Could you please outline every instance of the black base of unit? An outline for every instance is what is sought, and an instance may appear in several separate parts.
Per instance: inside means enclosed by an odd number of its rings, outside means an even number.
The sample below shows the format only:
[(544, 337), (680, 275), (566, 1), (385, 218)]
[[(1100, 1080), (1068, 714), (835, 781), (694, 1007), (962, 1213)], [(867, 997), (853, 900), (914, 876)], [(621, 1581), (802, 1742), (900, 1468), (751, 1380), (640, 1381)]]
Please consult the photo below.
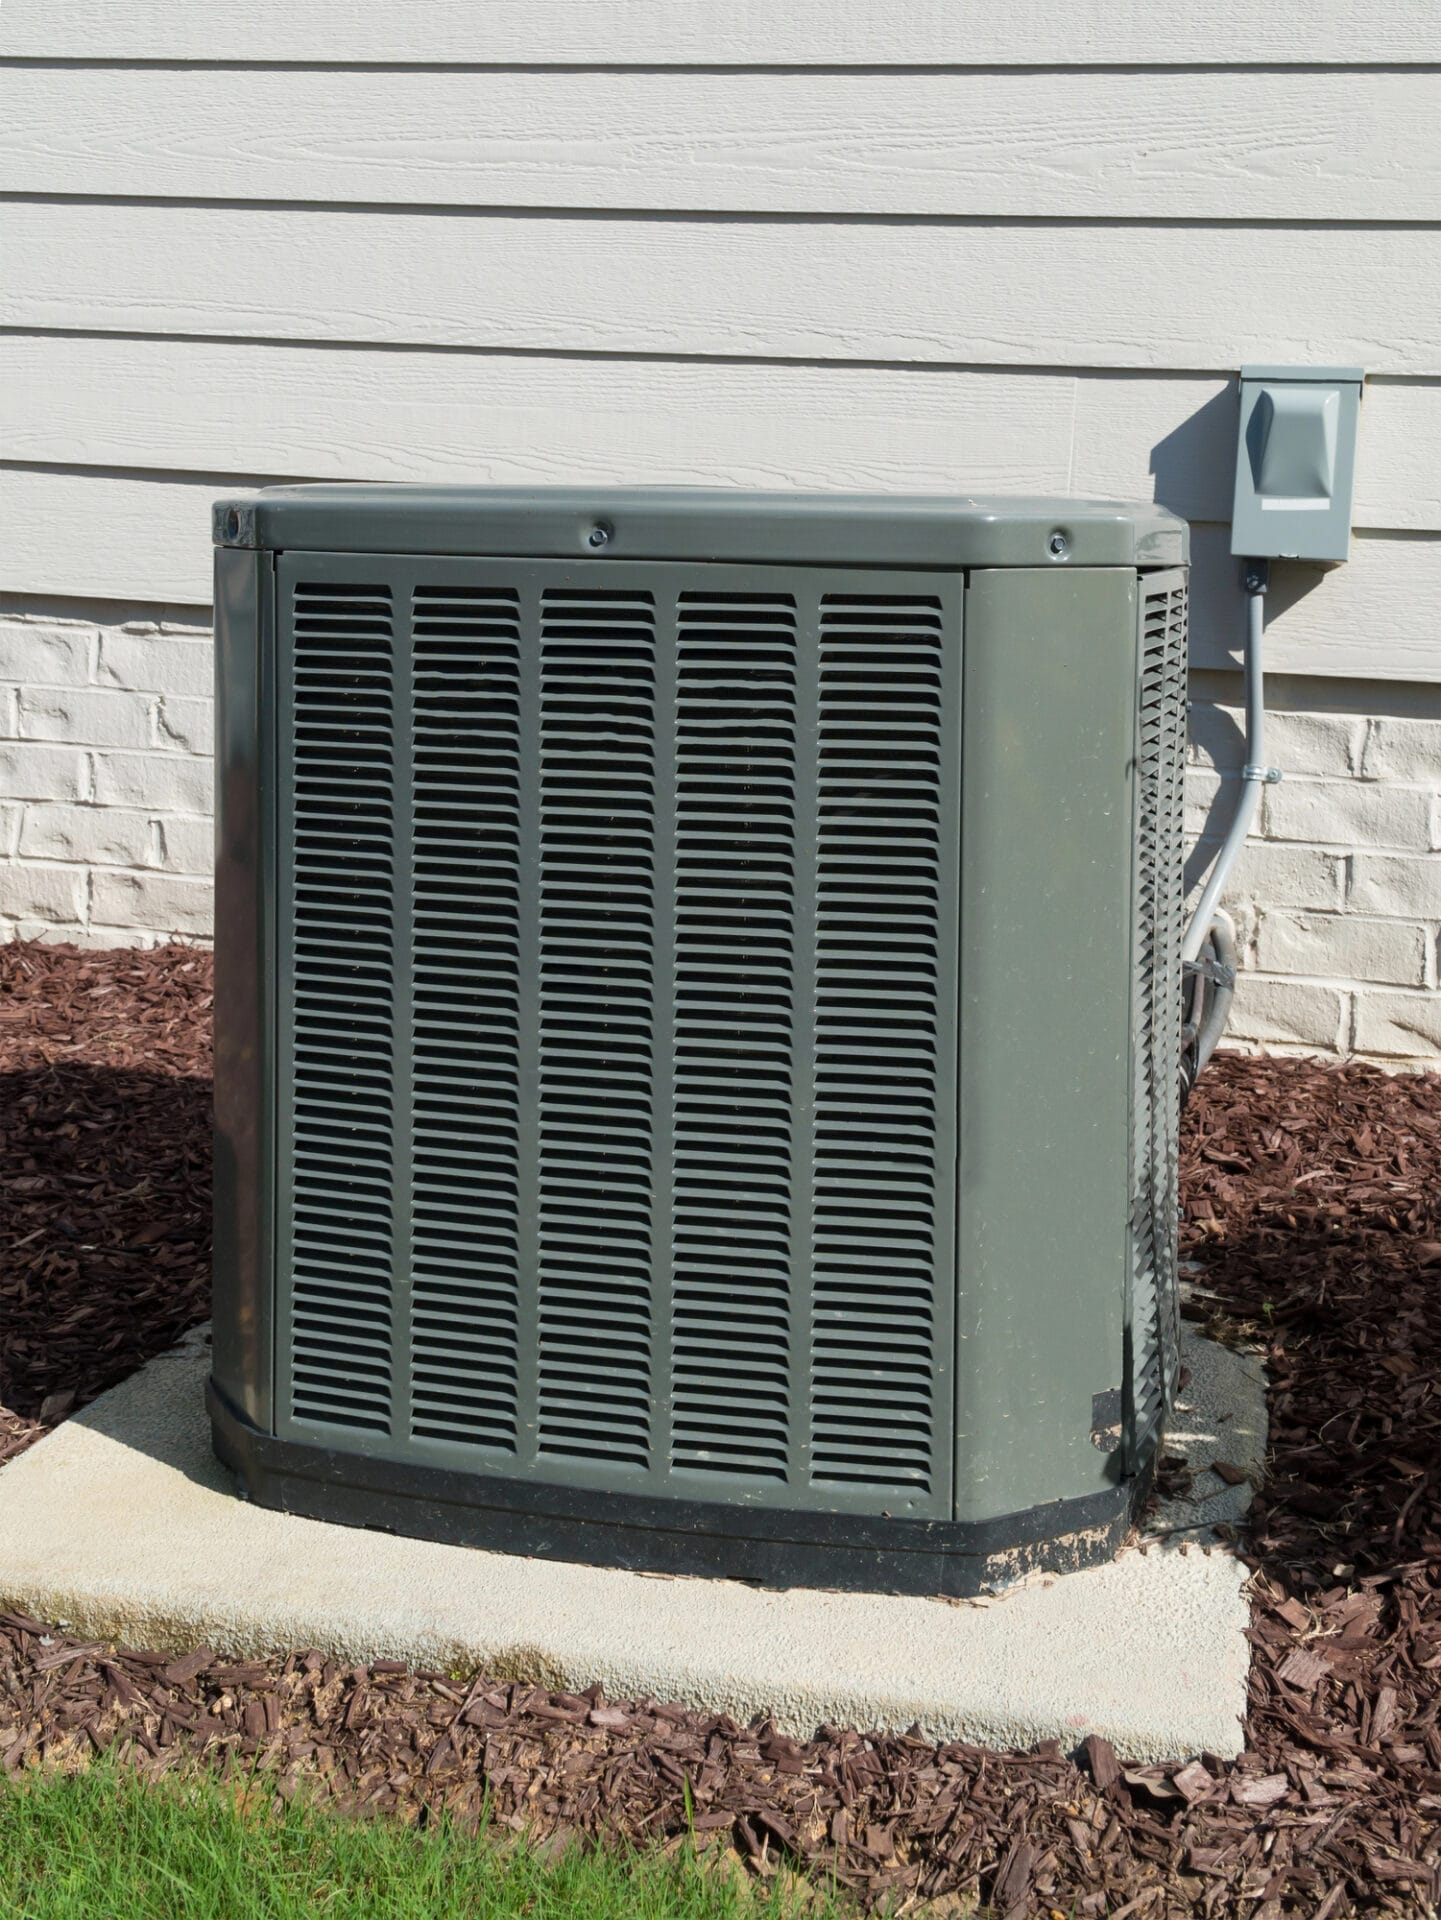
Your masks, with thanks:
[(1002, 1590), (1034, 1571), (1074, 1571), (1109, 1559), (1124, 1539), (1149, 1488), (1149, 1471), (1098, 1493), (974, 1523), (756, 1509), (577, 1489), (381, 1459), (277, 1438), (251, 1426), (210, 1381), (207, 1396), (216, 1455), (236, 1474), (243, 1494), (266, 1507), (318, 1520), (508, 1553), (647, 1572), (727, 1578), (767, 1586), (964, 1597)]

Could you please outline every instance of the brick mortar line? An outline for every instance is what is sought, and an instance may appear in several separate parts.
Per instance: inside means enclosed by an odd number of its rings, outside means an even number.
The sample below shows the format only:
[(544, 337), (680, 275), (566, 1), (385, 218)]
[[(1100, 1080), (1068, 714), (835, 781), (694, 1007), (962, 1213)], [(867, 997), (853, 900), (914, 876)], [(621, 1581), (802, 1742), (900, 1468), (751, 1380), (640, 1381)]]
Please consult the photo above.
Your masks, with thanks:
[(17, 852), (0, 860), (0, 871), (9, 866), (22, 871), (29, 869), (61, 869), (83, 871), (88, 874), (103, 873), (125, 874), (130, 876), (201, 882), (208, 886), (213, 884), (213, 874), (157, 865), (136, 867), (99, 859), (92, 854), (67, 858), (61, 855), (22, 854)]
[(213, 705), (213, 696), (203, 694), (173, 695), (160, 688), (122, 685), (91, 680), (49, 681), (0, 679), (0, 690), (11, 690), (23, 695), (45, 693), (99, 695), (119, 700), (158, 699), (168, 697), (201, 700)]
[(1332, 920), (1342, 923), (1375, 922), (1380, 924), (1431, 927), (1441, 925), (1441, 915), (1415, 911), (1390, 913), (1367, 907), (1348, 909), (1344, 907), (1283, 905), (1250, 900), (1245, 903), (1253, 905), (1265, 915), (1279, 914), (1298, 917)]
[(194, 810), (171, 809), (156, 803), (112, 802), (89, 799), (38, 798), (0, 795), (0, 807), (13, 806), (24, 812), (33, 809), (51, 809), (64, 808), (102, 817), (108, 814), (127, 814), (159, 819), (213, 823), (213, 814)]
[(1351, 993), (1379, 993), (1412, 997), (1422, 1004), (1428, 1004), (1434, 997), (1434, 989), (1423, 985), (1418, 986), (1390, 981), (1373, 981), (1347, 975), (1322, 975), (1272, 972), (1243, 966), (1239, 971), (1239, 980), (1263, 984), (1318, 988)]
[(1441, 848), (1432, 846), (1422, 847), (1402, 845), (1394, 843), (1345, 843), (1309, 840), (1286, 839), (1263, 834), (1252, 837), (1247, 844), (1308, 850), (1336, 855), (1374, 854), (1423, 860), (1441, 854)]

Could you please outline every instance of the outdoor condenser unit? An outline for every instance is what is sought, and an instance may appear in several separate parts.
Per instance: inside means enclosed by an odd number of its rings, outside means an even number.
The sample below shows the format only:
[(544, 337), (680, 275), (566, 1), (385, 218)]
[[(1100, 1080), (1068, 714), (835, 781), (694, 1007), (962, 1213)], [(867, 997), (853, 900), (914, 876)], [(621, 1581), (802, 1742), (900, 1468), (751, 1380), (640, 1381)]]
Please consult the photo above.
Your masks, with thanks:
[(1107, 1554), (1146, 1487), (1176, 1369), (1175, 1241), (1187, 528), (1157, 507), (1069, 501), (645, 491), (325, 486), (275, 490), (216, 508), (220, 811), (217, 922), (218, 1225), (212, 1408), (216, 1446), (253, 1499), (310, 1516), (531, 1554), (785, 1583), (962, 1594)]

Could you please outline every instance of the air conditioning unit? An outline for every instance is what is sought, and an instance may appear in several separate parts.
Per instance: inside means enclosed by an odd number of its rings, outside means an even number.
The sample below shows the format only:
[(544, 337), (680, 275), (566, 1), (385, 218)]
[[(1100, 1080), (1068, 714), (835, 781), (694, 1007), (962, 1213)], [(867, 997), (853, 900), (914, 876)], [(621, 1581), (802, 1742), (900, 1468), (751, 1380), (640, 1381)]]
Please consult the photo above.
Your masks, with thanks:
[(1176, 1370), (1175, 1238), (1187, 528), (1157, 507), (1050, 500), (347, 486), (272, 490), (216, 508), (220, 808), (217, 919), (217, 1262), (211, 1411), (217, 1449), (254, 1500), (305, 1515), (527, 1554), (792, 1584), (963, 1594), (1110, 1553), (1146, 1487)]

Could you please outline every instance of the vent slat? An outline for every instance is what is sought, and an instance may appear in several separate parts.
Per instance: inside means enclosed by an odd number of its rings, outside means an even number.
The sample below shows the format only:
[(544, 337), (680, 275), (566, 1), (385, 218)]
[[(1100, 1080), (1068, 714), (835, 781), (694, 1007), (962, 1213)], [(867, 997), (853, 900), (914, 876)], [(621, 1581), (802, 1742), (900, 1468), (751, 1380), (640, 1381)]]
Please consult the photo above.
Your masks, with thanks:
[[(540, 610), (539, 1142), (538, 1449), (542, 1456), (590, 1460), (641, 1470), (651, 1467), (651, 1044), (655, 939), (655, 612), (650, 594), (546, 588)], [(577, 1153), (590, 1163), (590, 1178), (577, 1178)]]
[[(805, 1390), (792, 1359), (790, 1227), (794, 1050), (789, 1001), (759, 1017), (746, 1003), (758, 980), (771, 978), (790, 988), (795, 960), (798, 627), (795, 600), (790, 595), (681, 592), (677, 636), (675, 963), (673, 1395), (672, 1460), (682, 1470), (740, 1472), (758, 1480), (787, 1480), (793, 1393)], [(714, 1171), (732, 1136), (716, 1130), (726, 1120), (746, 1134), (748, 1181), (731, 1189), (714, 1184)], [(700, 999), (684, 990), (686, 979), (702, 969), (708, 990)], [(782, 1202), (754, 1206), (752, 1179)]]
[[(906, 1387), (934, 1374), (938, 1088), (944, 1065), (940, 1056), (941, 896), (942, 755), (955, 746), (944, 738), (942, 627), (939, 602), (903, 604), (892, 596), (823, 596), (820, 629), (820, 688), (815, 1193), (812, 1238), (814, 1301), (812, 1476), (820, 1484), (930, 1487), (934, 1441), (929, 1394), (916, 1413)], [(916, 1158), (884, 1165), (865, 1162), (865, 1201), (859, 1201), (853, 1136), (874, 1137), (879, 1124), (892, 1156), (899, 1140), (915, 1141)], [(850, 1343), (831, 1334), (835, 1326), (868, 1330), (869, 1364), (858, 1370)]]
[[(384, 1432), (392, 1423), (390, 1363), (392, 1242), (389, 1197), (393, 1176), (394, 1119), (391, 1102), (394, 821), (393, 619), (390, 594), (385, 588), (301, 585), (294, 592), (292, 746), (294, 778), (292, 1152), (294, 1166), (288, 1256), (292, 1276), (291, 1413), (298, 1419)], [(344, 1152), (345, 1174), (330, 1171), (328, 1148)]]
[[(519, 1015), (519, 810), (521, 625), (516, 592), (419, 585), (412, 597), (413, 754), (412, 886), (413, 1096), (411, 1427), (416, 1436), (513, 1454), (517, 1447), (520, 1316), (519, 1083), (515, 1060)], [(444, 1160), (451, 1156), (486, 1179), (456, 1182)], [(465, 967), (484, 992), (456, 993)], [(465, 1367), (457, 1372), (457, 1321), (463, 1323)]]

